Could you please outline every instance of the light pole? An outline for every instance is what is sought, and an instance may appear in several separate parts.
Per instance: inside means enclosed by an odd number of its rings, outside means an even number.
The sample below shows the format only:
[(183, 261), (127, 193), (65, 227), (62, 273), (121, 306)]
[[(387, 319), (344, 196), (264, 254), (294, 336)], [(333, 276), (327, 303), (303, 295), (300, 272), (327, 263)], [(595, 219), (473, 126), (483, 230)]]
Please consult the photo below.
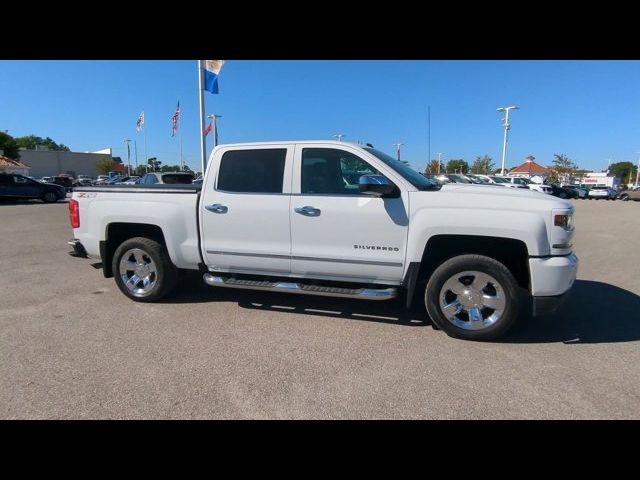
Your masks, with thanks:
[(440, 174), (441, 157), (444, 154), (441, 152), (436, 154), (438, 155), (438, 168), (437, 173)]
[(392, 145), (396, 146), (397, 158), (398, 161), (402, 160), (401, 159), (400, 150), (401, 152), (401, 146), (405, 144), (402, 143), (397, 143)]
[(635, 187), (639, 186), (638, 185), (639, 178), (640, 172), (640, 152), (635, 152), (639, 155), (638, 162), (638, 166), (636, 176)]
[(128, 176), (131, 176), (130, 154), (130, 144), (131, 140), (129, 139), (125, 139), (124, 141), (127, 147), (127, 156), (128, 172)]
[(337, 134), (333, 136), (339, 139), (337, 140), (341, 142), (343, 137), (347, 136), (343, 134)]
[(514, 106), (502, 107), (497, 109), (497, 111), (505, 112), (505, 117), (503, 120), (504, 132), (503, 149), (502, 156), (501, 175), (504, 175), (505, 162), (506, 156), (506, 149), (508, 137), (508, 132), (510, 128), (509, 119), (509, 112), (514, 109), (519, 109), (519, 106), (512, 105)]
[[(213, 139), (212, 143), (214, 149), (218, 144), (218, 136), (217, 123), (217, 119), (222, 117), (222, 115), (215, 114), (211, 114), (206, 117), (210, 119), (211, 119), (213, 124)], [(208, 164), (208, 159), (207, 162)]]

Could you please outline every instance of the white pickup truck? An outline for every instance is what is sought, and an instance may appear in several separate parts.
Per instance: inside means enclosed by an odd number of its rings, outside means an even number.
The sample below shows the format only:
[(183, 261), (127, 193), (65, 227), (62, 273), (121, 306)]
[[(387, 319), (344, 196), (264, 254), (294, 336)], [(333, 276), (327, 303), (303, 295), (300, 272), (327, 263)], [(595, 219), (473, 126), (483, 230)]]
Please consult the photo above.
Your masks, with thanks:
[(119, 289), (133, 301), (154, 302), (173, 291), (181, 270), (199, 270), (209, 286), (377, 300), (391, 299), (402, 293), (409, 308), (416, 297), (423, 301), (433, 325), (454, 337), (475, 340), (491, 340), (503, 334), (533, 307), (533, 316), (553, 311), (575, 282), (578, 260), (572, 250), (574, 208), (569, 202), (526, 190), (481, 185), (451, 184), (441, 186), (374, 147), (331, 141), (297, 141), (221, 145), (213, 150), (202, 185), (143, 185), (76, 188), (69, 204), (74, 257), (100, 258), (105, 277), (114, 277)]

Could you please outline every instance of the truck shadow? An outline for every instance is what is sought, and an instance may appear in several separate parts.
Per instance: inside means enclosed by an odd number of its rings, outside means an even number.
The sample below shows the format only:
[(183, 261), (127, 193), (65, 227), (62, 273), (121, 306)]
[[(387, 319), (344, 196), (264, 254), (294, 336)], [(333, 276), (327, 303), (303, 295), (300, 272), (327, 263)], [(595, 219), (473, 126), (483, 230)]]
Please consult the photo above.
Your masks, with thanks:
[[(640, 296), (616, 286), (596, 281), (577, 280), (568, 298), (554, 315), (523, 319), (510, 333), (495, 342), (499, 343), (555, 343), (576, 344), (640, 341)], [(422, 302), (417, 298), (412, 309), (407, 311), (404, 306), (404, 295), (390, 301), (381, 302), (242, 290), (209, 287), (203, 283), (199, 275), (187, 275), (182, 279), (175, 293), (162, 301), (168, 303), (188, 303), (233, 302), (246, 309), (299, 314), (409, 326), (432, 326), (422, 306)]]
[(584, 344), (630, 342), (640, 340), (640, 297), (634, 293), (607, 283), (577, 279), (568, 298), (554, 315), (528, 319), (499, 341), (503, 343), (547, 343), (562, 342), (566, 344)]

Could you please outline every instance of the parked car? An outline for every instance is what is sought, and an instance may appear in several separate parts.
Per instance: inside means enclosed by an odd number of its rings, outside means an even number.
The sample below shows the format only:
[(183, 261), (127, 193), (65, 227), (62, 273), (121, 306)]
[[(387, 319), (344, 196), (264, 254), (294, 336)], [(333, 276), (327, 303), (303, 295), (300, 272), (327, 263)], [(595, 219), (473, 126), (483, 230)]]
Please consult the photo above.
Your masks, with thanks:
[(548, 186), (551, 190), (551, 195), (564, 199), (571, 199), (578, 198), (578, 191), (575, 189), (568, 188), (555, 184), (549, 184)]
[(40, 182), (45, 183), (52, 183), (53, 177), (50, 177), (46, 176), (39, 179)]
[(73, 177), (62, 175), (64, 176), (56, 176), (52, 178), (52, 182), (51, 183), (59, 185), (65, 188), (66, 192), (72, 192), (73, 188)]
[(142, 185), (165, 184), (192, 184), (194, 177), (193, 173), (183, 172), (152, 172), (144, 175), (138, 183)]
[(109, 179), (109, 176), (107, 175), (98, 175), (98, 176), (96, 179), (93, 183), (93, 185), (102, 185), (106, 183)]
[(124, 176), (126, 177), (121, 177), (115, 181), (110, 184), (117, 185), (132, 185), (137, 184), (139, 180), (142, 177), (136, 176)]
[(80, 186), (89, 186), (93, 184), (93, 181), (90, 175), (78, 175), (77, 180), (77, 185)]
[(562, 188), (575, 192), (575, 196), (573, 198), (585, 199), (587, 197), (588, 193), (588, 189), (581, 187), (577, 185), (562, 185)]
[(527, 187), (531, 190), (535, 190), (547, 194), (552, 194), (552, 188), (547, 185), (542, 184), (538, 184), (526, 178), (519, 177), (505, 176), (501, 176), (501, 178), (512, 184), (514, 184)]
[(193, 180), (192, 184), (195, 185), (202, 186), (203, 181), (203, 177), (201, 176), (200, 176)]
[(597, 200), (602, 199), (611, 200), (611, 192), (609, 191), (609, 187), (605, 186), (593, 186), (589, 191), (587, 199), (595, 199)]
[[(534, 316), (553, 311), (566, 296), (577, 277), (578, 259), (572, 252), (574, 206), (565, 200), (520, 189), (496, 188), (470, 184), (438, 185), (393, 157), (370, 147), (335, 140), (218, 145), (212, 153), (202, 189), (192, 185), (143, 185), (117, 192), (87, 186), (76, 191), (69, 205), (74, 239), (70, 242), (77, 256), (100, 257), (104, 276), (113, 277), (119, 290), (133, 302), (157, 302), (174, 290), (180, 269), (200, 271), (206, 284), (216, 288), (236, 288), (371, 300), (388, 300), (403, 294), (408, 308), (415, 301), (423, 302), (432, 323), (453, 337), (474, 340), (490, 340), (505, 334), (532, 304)], [(370, 174), (360, 176), (356, 190), (344, 183), (343, 169), (354, 164)]]
[(631, 190), (627, 190), (620, 192), (618, 198), (622, 200), (623, 201), (630, 201), (628, 200), (640, 201), (640, 187), (636, 187)]
[(512, 182), (503, 177), (499, 176), (490, 176), (489, 178), (495, 182), (496, 184), (500, 184), (507, 187), (522, 189), (528, 189), (530, 188), (526, 185), (521, 184)]
[(66, 197), (66, 191), (64, 187), (58, 185), (39, 182), (17, 174), (12, 174), (0, 173), (0, 197), (7, 198), (32, 199), (40, 199), (46, 203), (53, 203)]

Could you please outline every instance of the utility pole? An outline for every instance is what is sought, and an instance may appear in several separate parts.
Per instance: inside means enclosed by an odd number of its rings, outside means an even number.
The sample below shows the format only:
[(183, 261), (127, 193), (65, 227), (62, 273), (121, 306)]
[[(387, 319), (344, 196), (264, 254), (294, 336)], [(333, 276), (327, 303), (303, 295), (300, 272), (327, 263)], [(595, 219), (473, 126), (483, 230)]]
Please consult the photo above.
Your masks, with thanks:
[(401, 146), (405, 144), (402, 143), (395, 143), (394, 146), (396, 146), (397, 158), (398, 162), (399, 161), (401, 160), (401, 156), (400, 154), (401, 150)]
[(440, 174), (441, 157), (444, 154), (441, 152), (436, 154), (438, 155), (438, 169), (437, 173)]
[(343, 134), (337, 134), (333, 136), (339, 139), (337, 140), (341, 142), (343, 137), (347, 136)]
[(505, 117), (503, 120), (504, 132), (503, 149), (502, 156), (501, 175), (504, 175), (505, 164), (506, 154), (506, 149), (508, 138), (508, 132), (510, 129), (509, 116), (509, 112), (514, 109), (519, 109), (519, 107), (514, 105), (515, 106), (504, 107), (498, 108), (497, 111), (505, 112)]
[(130, 145), (129, 145), (131, 141), (130, 139), (125, 139), (124, 141), (126, 145), (127, 149), (127, 156), (128, 172), (128, 176), (131, 176), (130, 154)]

